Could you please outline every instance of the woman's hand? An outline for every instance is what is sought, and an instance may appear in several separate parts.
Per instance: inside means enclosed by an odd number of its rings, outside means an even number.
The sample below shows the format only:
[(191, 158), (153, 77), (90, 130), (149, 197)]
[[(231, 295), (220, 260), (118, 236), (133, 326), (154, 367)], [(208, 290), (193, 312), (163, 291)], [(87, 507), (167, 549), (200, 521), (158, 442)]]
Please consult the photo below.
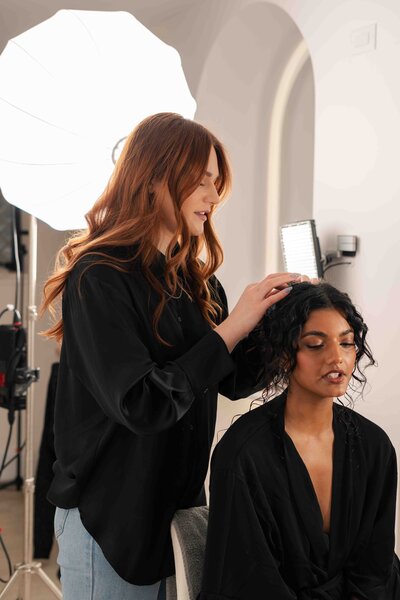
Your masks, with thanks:
[(301, 275), (291, 273), (279, 273), (269, 275), (264, 279), (257, 283), (248, 285), (245, 289), (231, 313), (215, 330), (223, 339), (227, 347), (230, 353), (238, 342), (245, 337), (252, 331), (262, 318), (268, 308), (286, 296), (291, 291), (290, 283), (304, 280)]

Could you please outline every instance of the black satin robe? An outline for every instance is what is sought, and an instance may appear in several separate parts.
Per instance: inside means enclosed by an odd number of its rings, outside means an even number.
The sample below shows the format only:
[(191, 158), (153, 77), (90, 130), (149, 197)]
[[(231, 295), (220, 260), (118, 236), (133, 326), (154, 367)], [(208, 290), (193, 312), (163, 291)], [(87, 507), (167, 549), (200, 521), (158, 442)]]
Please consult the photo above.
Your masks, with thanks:
[[(82, 522), (101, 547), (106, 558), (121, 577), (136, 585), (151, 584), (175, 572), (169, 526), (176, 509), (205, 504), (203, 485), (207, 470), (215, 423), (218, 391), (231, 398), (245, 397), (263, 386), (259, 352), (252, 346), (251, 335), (229, 354), (222, 339), (203, 318), (197, 305), (185, 294), (169, 300), (159, 323), (159, 333), (170, 345), (164, 345), (156, 339), (153, 330), (153, 315), (159, 299), (144, 276), (139, 261), (132, 262), (130, 273), (122, 273), (109, 266), (92, 264), (99, 257), (87, 256), (70, 273), (63, 297), (64, 338), (61, 353), (55, 409), (55, 445), (57, 459), (54, 466), (54, 478), (48, 496), (52, 503), (63, 508), (79, 507)], [(218, 281), (212, 280), (213, 292), (222, 305), (224, 318), (227, 314), (226, 297)], [(165, 258), (160, 254), (152, 272), (164, 284)], [(134, 249), (114, 249), (113, 253), (123, 257), (133, 253)]]
[(374, 423), (346, 408), (334, 403), (333, 419), (334, 437), (332, 505), (329, 536), (324, 533), (320, 507), (306, 467), (284, 427), (285, 394), (248, 413), (234, 423), (217, 446), (212, 459), (209, 524), (201, 600), (346, 600), (355, 597), (360, 600), (400, 600), (399, 560), (394, 553), (394, 531), (397, 475), (395, 451), (386, 434)]

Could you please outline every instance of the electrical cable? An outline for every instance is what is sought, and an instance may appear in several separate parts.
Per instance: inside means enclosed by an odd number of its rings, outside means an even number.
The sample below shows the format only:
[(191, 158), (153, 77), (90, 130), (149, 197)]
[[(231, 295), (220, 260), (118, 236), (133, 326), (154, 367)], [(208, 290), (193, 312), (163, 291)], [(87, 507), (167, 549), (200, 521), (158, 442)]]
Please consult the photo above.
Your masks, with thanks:
[(334, 267), (344, 265), (349, 265), (353, 264), (349, 261), (347, 262), (340, 262), (332, 264), (330, 264), (324, 269), (323, 273), (324, 275), (326, 271)]
[(0, 582), (7, 584), (11, 577), (13, 572), (12, 564), (10, 558), (9, 554), (6, 547), (2, 537), (2, 531), (0, 527), (0, 544), (1, 546), (7, 561), (9, 572), (9, 578), (8, 580), (4, 580), (4, 579), (0, 577)]
[[(4, 469), (6, 469), (10, 464), (16, 460), (17, 460), (20, 455), (26, 444), (27, 443), (23, 442), (20, 447), (16, 449), (16, 454), (11, 458), (4, 464)], [(1, 490), (1, 485), (0, 488)]]
[(9, 311), (13, 311), (15, 307), (11, 304), (8, 304), (0, 313), (0, 318)]
[(2, 462), (0, 469), (0, 478), (1, 478), (3, 471), (4, 471), (8, 453), (11, 440), (13, 427), (13, 423), (11, 423), (9, 427), (9, 431), (7, 441), (6, 443), (4, 452)]

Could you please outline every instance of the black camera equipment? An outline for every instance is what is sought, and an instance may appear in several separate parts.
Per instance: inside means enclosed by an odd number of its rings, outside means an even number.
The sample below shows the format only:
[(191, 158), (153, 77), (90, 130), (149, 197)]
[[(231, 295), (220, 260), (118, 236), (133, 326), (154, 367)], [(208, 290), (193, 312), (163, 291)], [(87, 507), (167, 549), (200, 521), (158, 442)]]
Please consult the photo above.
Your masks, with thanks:
[(5, 309), (0, 312), (0, 318), (8, 311), (13, 311), (14, 315), (12, 324), (0, 325), (0, 407), (8, 411), (9, 432), (0, 466), (0, 478), (6, 466), (15, 460), (17, 465), (17, 474), (14, 480), (0, 484), (0, 489), (16, 484), (18, 490), (21, 489), (23, 481), (20, 475), (20, 452), (25, 444), (21, 445), (21, 423), (20, 412), (18, 418), (17, 438), (18, 446), (15, 456), (7, 461), (16, 411), (26, 410), (27, 400), (27, 390), (31, 383), (38, 380), (40, 370), (27, 368), (27, 359), (26, 330), (23, 328), (19, 311), (12, 305), (7, 305)]
[(26, 330), (23, 328), (18, 311), (14, 311), (14, 319), (12, 324), (0, 325), (0, 407), (4, 408), (8, 410), (8, 420), (10, 425), (14, 422), (15, 412), (26, 408), (26, 400), (27, 390), (28, 386), (39, 378), (39, 369), (28, 369), (27, 365), (26, 342)]

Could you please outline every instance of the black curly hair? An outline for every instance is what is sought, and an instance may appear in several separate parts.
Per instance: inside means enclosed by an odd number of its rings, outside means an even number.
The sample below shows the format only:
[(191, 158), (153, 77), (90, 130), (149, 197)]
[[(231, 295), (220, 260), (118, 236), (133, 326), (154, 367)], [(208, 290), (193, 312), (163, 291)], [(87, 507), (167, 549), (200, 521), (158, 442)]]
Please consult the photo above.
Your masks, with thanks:
[[(316, 284), (303, 282), (293, 284), (293, 289), (286, 297), (268, 309), (260, 325), (259, 330), (262, 345), (265, 351), (265, 363), (266, 387), (263, 393), (264, 400), (267, 400), (288, 386), (290, 377), (295, 368), (299, 340), (302, 330), (312, 311), (325, 308), (334, 308), (340, 312), (354, 331), (354, 340), (356, 348), (356, 360), (353, 375), (354, 382), (349, 385), (350, 391), (362, 393), (366, 382), (366, 377), (361, 369), (360, 362), (363, 357), (367, 358), (367, 366), (376, 364), (371, 351), (366, 341), (367, 325), (347, 294), (340, 291), (328, 283), (323, 282)], [(347, 399), (352, 403), (352, 396), (347, 393)]]

